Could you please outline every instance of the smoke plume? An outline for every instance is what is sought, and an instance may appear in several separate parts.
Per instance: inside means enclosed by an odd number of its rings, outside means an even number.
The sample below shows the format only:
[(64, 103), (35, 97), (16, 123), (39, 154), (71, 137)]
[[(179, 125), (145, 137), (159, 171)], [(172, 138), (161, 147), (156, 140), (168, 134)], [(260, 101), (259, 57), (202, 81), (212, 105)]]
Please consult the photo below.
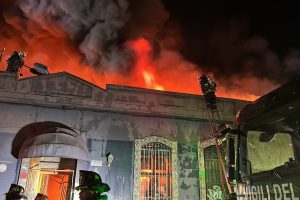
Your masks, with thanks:
[[(237, 79), (257, 79), (257, 82), (270, 82), (266, 85), (272, 85), (276, 86), (296, 76), (300, 76), (300, 69), (297, 63), (300, 44), (296, 37), (290, 37), (288, 36), (299, 35), (299, 30), (294, 24), (299, 17), (296, 11), (292, 4), (275, 3), (271, 5), (266, 6), (253, 2), (241, 2), (235, 1), (230, 3), (211, 0), (213, 1), (194, 3), (186, 3), (179, 1), (163, 0), (167, 2), (176, 17), (171, 16), (171, 18), (181, 22), (182, 27), (182, 32), (181, 36), (184, 45), (180, 46), (178, 50), (184, 55), (186, 59), (196, 64), (204, 71), (208, 73), (213, 73), (216, 79), (220, 80), (223, 84), (227, 83), (226, 87), (230, 88)], [(262, 95), (263, 93), (258, 92), (254, 95)]]
[[(110, 83), (167, 90), (188, 93), (199, 93), (199, 87), (195, 76), (200, 73), (206, 73), (217, 79), (219, 96), (249, 99), (254, 99), (272, 89), (293, 76), (299, 75), (300, 51), (295, 49), (283, 56), (278, 56), (266, 38), (253, 32), (245, 16), (231, 17), (219, 15), (223, 10), (207, 9), (207, 5), (194, 8), (192, 4), (181, 6), (180, 1), (162, 0), (58, 0), (19, 0), (13, 1), (5, 0), (0, 3), (1, 11), (4, 15), (0, 19), (2, 25), (0, 29), (0, 44), (7, 48), (8, 53), (14, 50), (24, 50), (29, 54), (26, 63), (41, 62), (51, 67), (49, 72), (67, 71), (103, 87), (106, 83)], [(186, 10), (181, 12), (178, 8), (185, 7)]]
[[(32, 39), (35, 40), (47, 37), (46, 35), (56, 38), (65, 37), (75, 43), (77, 50), (81, 52), (83, 64), (98, 67), (109, 69), (114, 68), (117, 66), (124, 67), (123, 65), (127, 63), (128, 56), (126, 51), (121, 50), (118, 46), (118, 34), (120, 30), (124, 25), (128, 19), (128, 2), (125, 0), (114, 1), (108, 0), (94, 1), (86, 0), (68, 0), (58, 1), (20, 0), (16, 2), (15, 13), (7, 13), (5, 17), (8, 23), (21, 32), (24, 39), (30, 43)], [(14, 14), (18, 11), (19, 15)]]

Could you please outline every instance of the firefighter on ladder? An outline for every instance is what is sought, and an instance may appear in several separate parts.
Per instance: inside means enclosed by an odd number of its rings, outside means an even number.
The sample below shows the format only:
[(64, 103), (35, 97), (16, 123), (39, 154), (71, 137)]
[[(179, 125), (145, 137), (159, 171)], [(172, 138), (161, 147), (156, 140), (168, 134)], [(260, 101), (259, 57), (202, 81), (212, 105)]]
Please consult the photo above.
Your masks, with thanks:
[(216, 96), (215, 94), (217, 85), (216, 84), (210, 77), (205, 75), (201, 75), (199, 78), (199, 82), (202, 90), (206, 105), (207, 105), (207, 107), (213, 111), (216, 111), (217, 109), (216, 100)]
[[(203, 94), (204, 99), (207, 109), (209, 121), (212, 130), (212, 134), (211, 134), (215, 141), (216, 151), (218, 156), (219, 176), (221, 186), (222, 190), (222, 196), (223, 200), (227, 199), (225, 193), (225, 188), (224, 184), (223, 177), (225, 178), (228, 191), (231, 193), (231, 189), (229, 184), (227, 180), (224, 166), (218, 142), (218, 138), (223, 136), (227, 133), (227, 129), (228, 129), (224, 124), (220, 123), (220, 116), (217, 109), (216, 96), (215, 94), (217, 85), (211, 78), (211, 77), (204, 75), (202, 75), (197, 77)], [(229, 199), (235, 199), (230, 196), (229, 195)], [(218, 122), (217, 124), (217, 120), (218, 118)]]

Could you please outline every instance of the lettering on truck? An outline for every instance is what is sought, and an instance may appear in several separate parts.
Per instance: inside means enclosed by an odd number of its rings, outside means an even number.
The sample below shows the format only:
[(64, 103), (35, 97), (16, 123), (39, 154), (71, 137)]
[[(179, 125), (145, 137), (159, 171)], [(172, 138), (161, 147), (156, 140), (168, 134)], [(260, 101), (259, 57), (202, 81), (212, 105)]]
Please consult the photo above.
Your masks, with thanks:
[(248, 186), (244, 187), (244, 191), (243, 191), (246, 200), (269, 200), (273, 199), (278, 200), (299, 200), (299, 196), (296, 196), (294, 188), (292, 183), (284, 183), (282, 184), (264, 185)]

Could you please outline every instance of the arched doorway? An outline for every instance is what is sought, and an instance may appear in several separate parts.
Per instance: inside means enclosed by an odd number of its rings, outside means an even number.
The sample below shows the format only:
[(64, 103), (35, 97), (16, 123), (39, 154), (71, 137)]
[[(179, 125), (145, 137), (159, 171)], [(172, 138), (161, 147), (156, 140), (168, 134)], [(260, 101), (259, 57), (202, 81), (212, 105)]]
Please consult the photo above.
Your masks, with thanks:
[(18, 184), (24, 186), (26, 195), (30, 199), (34, 199), (35, 195), (40, 192), (49, 196), (49, 199), (58, 199), (63, 200), (72, 199), (72, 191), (76, 174), (76, 170), (77, 160), (89, 160), (89, 155), (86, 143), (81, 136), (68, 126), (57, 122), (51, 122), (48, 121), (29, 124), (19, 130), (12, 143), (12, 150), (11, 154), (21, 162), (20, 166), (20, 170), (18, 178)]
[(178, 200), (178, 185), (177, 148), (177, 142), (169, 140), (165, 138), (154, 136), (150, 136), (142, 139), (137, 139), (135, 142), (135, 152), (134, 175), (134, 200), (154, 200), (158, 199), (173, 200)]

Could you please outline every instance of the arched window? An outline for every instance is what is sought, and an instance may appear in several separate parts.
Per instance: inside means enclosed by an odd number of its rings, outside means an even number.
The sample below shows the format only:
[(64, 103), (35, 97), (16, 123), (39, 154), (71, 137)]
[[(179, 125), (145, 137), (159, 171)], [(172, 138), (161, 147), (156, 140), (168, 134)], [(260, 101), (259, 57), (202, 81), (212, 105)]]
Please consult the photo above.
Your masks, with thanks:
[(137, 139), (135, 142), (135, 158), (134, 181), (134, 200), (154, 200), (158, 199), (167, 200), (178, 200), (178, 182), (177, 159), (177, 143), (166, 139), (161, 137), (154, 136), (150, 136), (142, 139)]

